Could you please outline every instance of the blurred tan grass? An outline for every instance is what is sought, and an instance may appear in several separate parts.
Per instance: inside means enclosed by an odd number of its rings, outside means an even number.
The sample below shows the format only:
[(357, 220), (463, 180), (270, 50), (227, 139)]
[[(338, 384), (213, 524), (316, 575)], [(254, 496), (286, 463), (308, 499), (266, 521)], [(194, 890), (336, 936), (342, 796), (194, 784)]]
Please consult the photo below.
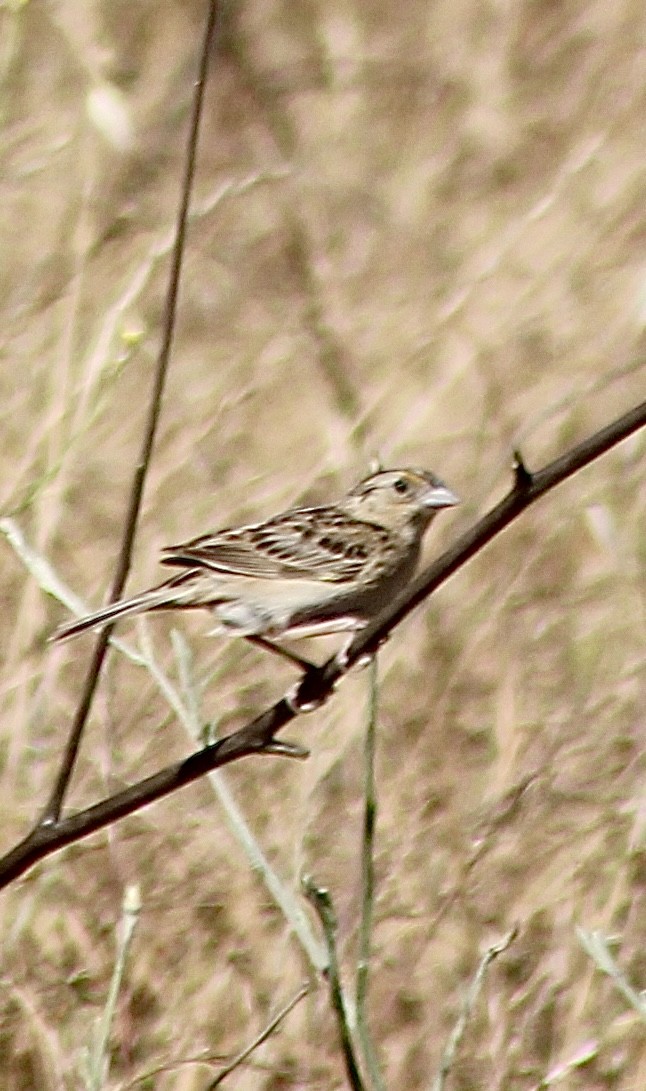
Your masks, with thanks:
[[(171, 378), (130, 587), (155, 579), (159, 546), (207, 528), (273, 512), (293, 501), (333, 497), (359, 476), (372, 456), (431, 464), (466, 500), (463, 513), (431, 536), (433, 552), (505, 489), (512, 447), (519, 441), (530, 466), (542, 462), (643, 397), (643, 6), (632, 0), (554, 6), (539, 2), (485, 11), (474, 4), (395, 5), (313, 10), (299, 23), (288, 6), (263, 0), (234, 19), (212, 83)], [(579, 946), (574, 924), (617, 937), (613, 954), (636, 989), (643, 987), (644, 438), (636, 437), (529, 513), (404, 626), (383, 657), (379, 749), (378, 901), (371, 992), (371, 1020), (392, 1087), (428, 1087), (480, 956), (491, 940), (518, 922), (520, 938), (492, 970), (457, 1057), (454, 1086), (529, 1089), (565, 1065), (567, 1089), (646, 1086), (643, 1032), (635, 1015)], [(77, 595), (96, 604), (109, 581), (142, 421), (164, 297), (164, 251), (175, 204), (201, 6), (94, 3), (76, 6), (1, 8), (4, 169), (0, 207), (3, 438), (2, 510)], [(302, 954), (203, 783), (44, 863), (3, 898), (4, 1009), (2, 1039), (8, 1088), (78, 1086), (80, 1053), (105, 997), (114, 959), (112, 938), (126, 883), (140, 884), (143, 904), (113, 1034), (111, 1086), (122, 1087), (161, 1062), (241, 1048), (303, 979)], [(303, 867), (332, 888), (347, 959), (355, 941), (361, 777), (360, 744), (365, 677), (356, 676), (328, 709), (297, 727), (313, 754), (308, 765), (248, 761), (227, 781), (272, 866), (295, 896)], [(44, 641), (62, 613), (5, 541), (3, 547), (1, 818), (7, 848), (25, 831), (47, 791), (89, 656), (89, 644), (53, 651)], [(178, 756), (191, 745), (152, 678), (115, 654), (104, 679), (71, 798), (80, 806)], [(208, 620), (186, 621), (203, 717), (228, 730), (280, 694), (291, 675), (244, 648), (207, 639)], [(340, 1087), (342, 1068), (323, 990), (296, 1009), (235, 1083), (239, 1088)], [(119, 154), (87, 117), (86, 102), (100, 78), (118, 87), (131, 114), (134, 148)], [(176, 688), (183, 686), (166, 621), (151, 627), (152, 653)], [(204, 1072), (187, 1065), (155, 1078), (160, 1090), (199, 1087)]]

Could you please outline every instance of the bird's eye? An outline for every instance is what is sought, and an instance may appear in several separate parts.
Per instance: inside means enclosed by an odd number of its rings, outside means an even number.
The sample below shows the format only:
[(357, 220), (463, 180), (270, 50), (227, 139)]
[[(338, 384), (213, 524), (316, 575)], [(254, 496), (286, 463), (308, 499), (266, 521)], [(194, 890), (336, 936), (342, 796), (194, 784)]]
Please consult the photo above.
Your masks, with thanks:
[(400, 495), (406, 494), (409, 490), (409, 483), (404, 479), (399, 479), (395, 480), (394, 487), (395, 491)]

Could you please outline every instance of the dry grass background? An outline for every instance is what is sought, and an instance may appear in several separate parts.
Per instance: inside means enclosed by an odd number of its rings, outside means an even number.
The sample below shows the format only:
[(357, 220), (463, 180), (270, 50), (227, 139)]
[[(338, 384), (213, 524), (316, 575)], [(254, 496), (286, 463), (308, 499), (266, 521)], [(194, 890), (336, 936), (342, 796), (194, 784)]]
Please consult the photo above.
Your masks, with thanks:
[[(231, 7), (210, 82), (174, 356), (130, 588), (155, 581), (161, 545), (306, 499), (331, 498), (358, 479), (371, 457), (430, 465), (466, 500), (430, 537), (435, 552), (504, 492), (514, 443), (538, 466), (644, 397), (644, 10), (642, 0), (521, 0), (516, 4), (435, 1), (294, 4), (256, 0)], [(637, 1089), (646, 1087), (644, 1023), (582, 949), (574, 926), (602, 931), (629, 982), (646, 987), (644, 805), (644, 436), (636, 436), (541, 502), (410, 618), (381, 657), (376, 918), (369, 1013), (390, 1088), (429, 1088), (483, 950), (516, 923), (519, 938), (491, 968), (448, 1081), (450, 1089)], [(5, 3), (0, 11), (2, 510), (86, 603), (100, 603), (112, 573), (158, 345), (168, 263), (164, 250), (175, 213), (193, 77), (205, 6), (196, 2)], [(302, 949), (227, 826), (211, 786), (205, 781), (44, 862), (2, 896), (1, 1086), (13, 1089), (82, 1087), (81, 1056), (105, 1001), (125, 885), (139, 883), (143, 907), (121, 992), (106, 1088), (202, 1089), (206, 1068), (181, 1062), (206, 1050), (227, 1055), (246, 1044), (311, 971)], [(367, 675), (349, 678), (328, 708), (302, 720), (289, 732), (313, 749), (308, 764), (252, 759), (229, 772), (229, 785), (272, 865), (295, 894), (303, 870), (329, 885), (337, 907), (344, 972), (350, 978), (356, 942), (363, 730)], [(45, 639), (65, 613), (2, 540), (0, 825), (6, 849), (26, 831), (46, 797), (90, 655), (91, 640), (53, 649)], [(83, 806), (193, 747), (148, 672), (113, 652), (85, 740), (69, 804)], [(241, 1090), (346, 1086), (325, 988), (319, 987), (228, 1083)], [(206, 639), (207, 618), (177, 621), (191, 646), (202, 720), (229, 729), (282, 694), (291, 672), (241, 645)], [(181, 689), (168, 621), (156, 618), (147, 628), (158, 660)], [(105, 83), (122, 94), (131, 134), (96, 118)], [(136, 647), (142, 631), (125, 626), (119, 634)]]

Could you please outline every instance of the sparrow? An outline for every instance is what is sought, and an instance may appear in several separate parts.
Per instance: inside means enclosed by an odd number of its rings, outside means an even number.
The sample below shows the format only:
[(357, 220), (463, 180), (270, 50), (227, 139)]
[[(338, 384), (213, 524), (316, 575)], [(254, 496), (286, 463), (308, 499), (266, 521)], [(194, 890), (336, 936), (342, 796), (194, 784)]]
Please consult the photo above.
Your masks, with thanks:
[(210, 609), (216, 620), (215, 632), (241, 636), (281, 653), (301, 665), (307, 662), (273, 644), (275, 637), (295, 638), (353, 631), (364, 627), (411, 579), (418, 563), (423, 535), (440, 510), (459, 504), (459, 498), (434, 474), (421, 468), (379, 469), (362, 480), (343, 498), (332, 505), (292, 508), (265, 521), (216, 531), (163, 550), (162, 563), (180, 570), (168, 580), (127, 599), (112, 603), (85, 617), (59, 627), (51, 639), (62, 642), (90, 629), (99, 629), (123, 617), (162, 610)]

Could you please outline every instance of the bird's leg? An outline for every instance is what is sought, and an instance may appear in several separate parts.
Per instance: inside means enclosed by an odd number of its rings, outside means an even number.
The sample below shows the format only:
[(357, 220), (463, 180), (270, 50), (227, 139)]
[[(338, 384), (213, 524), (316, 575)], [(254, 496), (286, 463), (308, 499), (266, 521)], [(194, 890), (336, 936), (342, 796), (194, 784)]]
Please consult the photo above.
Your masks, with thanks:
[(291, 651), (264, 637), (256, 635), (248, 635), (244, 638), (249, 642), (265, 650), (269, 651), (282, 657), (305, 673), (316, 668), (315, 664)]

